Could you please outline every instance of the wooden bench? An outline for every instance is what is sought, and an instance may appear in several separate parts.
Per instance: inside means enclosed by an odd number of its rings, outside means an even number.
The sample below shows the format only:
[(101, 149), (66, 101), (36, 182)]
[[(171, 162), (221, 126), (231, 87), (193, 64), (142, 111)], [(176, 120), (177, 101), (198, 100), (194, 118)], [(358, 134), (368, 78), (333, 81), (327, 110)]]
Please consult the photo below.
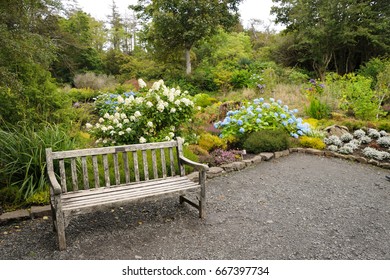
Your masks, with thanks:
[[(60, 250), (66, 250), (66, 243), (65, 230), (71, 218), (77, 215), (104, 209), (106, 207), (114, 207), (131, 201), (152, 200), (173, 195), (179, 195), (181, 204), (185, 202), (198, 209), (200, 219), (205, 216), (205, 182), (208, 166), (194, 162), (184, 157), (183, 152), (183, 140), (179, 138), (175, 141), (153, 143), (64, 151), (57, 151), (53, 152), (51, 148), (46, 149), (47, 170), (50, 183), (51, 205), (53, 216), (53, 229), (58, 233), (58, 241)], [(199, 182), (192, 182), (185, 174), (185, 164), (191, 166), (199, 171)], [(190, 191), (199, 190), (195, 202), (184, 196)]]

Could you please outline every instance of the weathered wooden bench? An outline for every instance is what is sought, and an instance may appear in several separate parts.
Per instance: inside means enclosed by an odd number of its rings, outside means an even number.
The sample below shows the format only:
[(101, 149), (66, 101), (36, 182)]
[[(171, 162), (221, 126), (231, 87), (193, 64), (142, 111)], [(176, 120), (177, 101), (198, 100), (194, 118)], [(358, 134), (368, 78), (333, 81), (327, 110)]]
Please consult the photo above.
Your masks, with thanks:
[[(106, 207), (114, 207), (131, 201), (150, 200), (173, 195), (179, 195), (181, 205), (184, 201), (198, 209), (200, 219), (205, 216), (205, 179), (208, 166), (194, 162), (184, 157), (182, 144), (183, 140), (179, 138), (175, 141), (153, 143), (64, 151), (53, 152), (51, 148), (46, 149), (47, 170), (50, 183), (51, 204), (53, 216), (53, 229), (58, 233), (58, 241), (60, 250), (66, 250), (66, 241), (65, 230), (71, 218), (77, 215), (102, 210)], [(199, 182), (193, 182), (185, 174), (185, 164), (191, 166), (199, 171)], [(196, 201), (185, 196), (190, 190), (196, 194)]]

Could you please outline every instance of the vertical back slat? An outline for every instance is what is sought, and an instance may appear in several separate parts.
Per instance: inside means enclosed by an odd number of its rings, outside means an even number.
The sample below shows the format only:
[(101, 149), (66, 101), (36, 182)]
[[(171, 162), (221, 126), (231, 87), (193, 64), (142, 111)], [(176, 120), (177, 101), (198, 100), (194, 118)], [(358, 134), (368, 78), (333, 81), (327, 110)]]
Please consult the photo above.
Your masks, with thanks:
[(110, 187), (110, 180), (109, 173), (108, 158), (107, 154), (104, 154), (103, 157), (103, 164), (105, 180), (105, 185), (106, 187)]
[(123, 152), (122, 155), (123, 160), (124, 164), (125, 177), (125, 181), (126, 183), (130, 183), (130, 172), (128, 160), (128, 156), (127, 152)]
[(135, 181), (138, 182), (140, 181), (139, 169), (138, 160), (138, 155), (136, 151), (134, 151), (133, 154), (134, 171), (135, 175)]
[(173, 149), (172, 147), (170, 148), (169, 149), (170, 162), (171, 176), (175, 176), (176, 174), (175, 170), (174, 161)]
[(60, 159), (59, 162), (60, 171), (61, 183), (61, 188), (63, 193), (66, 193), (67, 191), (66, 180), (66, 176), (64, 160), (62, 159)]
[(162, 168), (162, 174), (163, 178), (166, 178), (167, 176), (166, 167), (165, 152), (163, 148), (161, 148), (160, 151), (161, 162)]
[(185, 176), (185, 170), (184, 166), (181, 161), (180, 158), (182, 156), (184, 156), (183, 147), (183, 142), (184, 142), (182, 138), (178, 137), (177, 140), (178, 145), (177, 146), (177, 156), (178, 164), (179, 168), (180, 176)]
[(114, 166), (115, 180), (116, 185), (120, 185), (120, 177), (119, 168), (118, 155), (119, 154), (115, 153), (113, 155), (114, 162)]
[(156, 151), (155, 149), (152, 149), (152, 157), (153, 173), (154, 179), (158, 179), (158, 171), (157, 166)]
[(75, 158), (71, 158), (71, 175), (72, 179), (73, 191), (77, 191), (78, 189), (78, 182), (77, 173), (76, 160)]
[(99, 188), (100, 186), (99, 172), (98, 165), (97, 156), (95, 155), (93, 155), (92, 158), (94, 174), (95, 188)]
[(144, 180), (147, 181), (149, 180), (149, 172), (148, 167), (147, 154), (146, 150), (142, 150), (143, 165), (144, 169), (144, 178), (145, 176)]
[(82, 157), (82, 167), (83, 177), (83, 181), (84, 189), (89, 189), (89, 180), (88, 173), (87, 162), (86, 157)]

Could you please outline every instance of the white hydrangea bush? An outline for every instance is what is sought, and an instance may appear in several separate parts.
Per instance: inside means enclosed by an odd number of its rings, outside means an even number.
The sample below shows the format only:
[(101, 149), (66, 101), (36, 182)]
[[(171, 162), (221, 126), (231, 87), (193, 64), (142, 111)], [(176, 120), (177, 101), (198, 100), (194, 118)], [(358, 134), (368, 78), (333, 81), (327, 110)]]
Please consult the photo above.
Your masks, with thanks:
[(110, 94), (106, 94), (99, 96), (95, 102), (96, 107), (100, 116), (98, 122), (93, 125), (88, 123), (87, 128), (93, 136), (97, 139), (96, 143), (103, 143), (103, 145), (141, 143), (163, 141), (170, 141), (176, 136), (178, 127), (182, 124), (190, 121), (193, 115), (194, 108), (194, 104), (187, 92), (183, 92), (179, 89), (172, 88), (168, 88), (162, 80), (154, 83), (149, 90), (144, 81), (140, 79), (139, 84), (141, 89), (138, 93)]

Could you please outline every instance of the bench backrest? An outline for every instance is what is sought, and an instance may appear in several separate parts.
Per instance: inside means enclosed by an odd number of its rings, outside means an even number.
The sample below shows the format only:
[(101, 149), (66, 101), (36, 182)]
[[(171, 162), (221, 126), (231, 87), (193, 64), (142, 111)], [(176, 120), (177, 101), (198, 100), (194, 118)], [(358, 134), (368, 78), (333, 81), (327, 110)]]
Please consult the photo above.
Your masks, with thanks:
[(177, 176), (184, 176), (185, 172), (184, 167), (180, 161), (178, 156), (183, 154), (182, 146), (183, 140), (178, 137), (177, 141), (173, 141), (108, 147), (65, 151), (57, 151), (53, 152), (49, 147), (46, 151), (47, 167), (48, 171), (54, 171), (60, 184), (63, 193), (67, 192), (85, 190), (92, 188), (109, 187), (146, 181)]

